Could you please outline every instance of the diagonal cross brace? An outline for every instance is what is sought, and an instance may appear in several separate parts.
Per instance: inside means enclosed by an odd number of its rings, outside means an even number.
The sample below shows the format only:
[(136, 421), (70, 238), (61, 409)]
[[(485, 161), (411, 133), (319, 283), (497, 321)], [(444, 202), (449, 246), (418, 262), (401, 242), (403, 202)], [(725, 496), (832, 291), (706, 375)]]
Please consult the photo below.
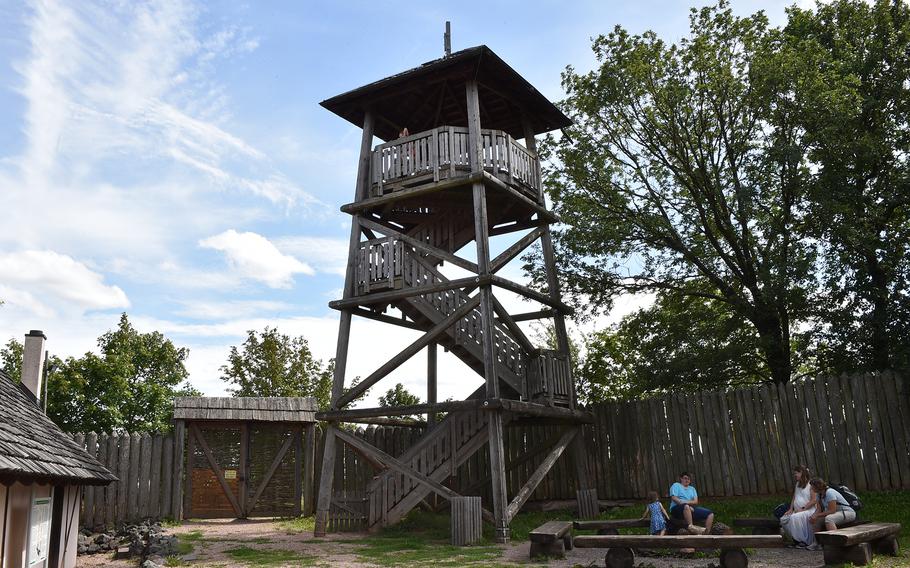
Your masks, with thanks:
[(419, 483), (424, 485), (441, 496), (447, 499), (461, 496), (453, 490), (435, 481), (424, 474), (415, 470), (404, 463), (379, 449), (360, 439), (340, 429), (336, 429), (336, 436), (342, 441), (350, 446), (356, 451), (364, 455), (370, 461), (378, 461), (390, 469), (407, 476)]
[(479, 305), (481, 299), (479, 295), (469, 300), (394, 357), (388, 361), (357, 385), (353, 387), (337, 401), (336, 408), (344, 407), (360, 396), (375, 384), (433, 341), (440, 335)]
[(506, 516), (509, 521), (515, 516), (531, 495), (578, 433), (579, 428), (575, 427), (567, 430), (540, 465), (532, 474), (527, 481), (522, 487), (507, 508)]

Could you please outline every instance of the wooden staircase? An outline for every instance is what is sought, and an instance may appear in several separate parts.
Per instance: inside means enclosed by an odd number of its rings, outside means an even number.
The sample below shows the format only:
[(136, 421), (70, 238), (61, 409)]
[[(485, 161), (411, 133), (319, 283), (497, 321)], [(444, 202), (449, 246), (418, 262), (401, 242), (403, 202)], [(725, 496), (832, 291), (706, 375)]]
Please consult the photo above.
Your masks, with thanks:
[[(459, 466), (485, 446), (489, 437), (488, 412), (484, 410), (452, 411), (398, 459), (439, 484), (454, 476)], [(362, 258), (371, 262), (368, 274), (376, 276), (371, 280), (364, 276), (361, 280), (369, 290), (425, 286), (449, 281), (437, 268), (439, 261), (393, 238), (387, 238), (374, 242), (363, 243)], [(368, 526), (372, 528), (393, 524), (401, 519), (431, 493), (432, 489), (410, 477), (389, 469), (380, 473), (367, 488), (369, 507)], [(442, 321), (470, 300), (469, 295), (460, 289), (456, 289), (406, 298), (391, 304), (424, 329), (428, 329)], [(439, 337), (438, 342), (481, 376), (483, 371), (481, 312), (476, 307)], [(498, 322), (494, 328), (498, 376), (508, 387), (511, 399), (525, 396), (525, 373), (529, 356), (506, 326)], [(443, 230), (438, 229), (445, 224), (431, 220), (416, 226), (407, 234), (431, 246), (453, 252), (465, 244), (456, 239), (456, 234), (463, 233), (455, 222)], [(482, 398), (485, 394), (485, 386), (481, 386), (469, 399)]]

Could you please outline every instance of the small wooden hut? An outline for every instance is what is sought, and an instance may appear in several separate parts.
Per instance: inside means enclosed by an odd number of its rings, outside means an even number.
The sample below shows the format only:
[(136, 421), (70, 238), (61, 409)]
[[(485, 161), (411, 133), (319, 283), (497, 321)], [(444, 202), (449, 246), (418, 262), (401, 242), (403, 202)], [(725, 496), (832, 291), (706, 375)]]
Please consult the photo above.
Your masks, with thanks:
[[(296, 516), (314, 510), (313, 487), (316, 400), (308, 397), (182, 397), (175, 400), (174, 420), (177, 448), (183, 448), (186, 440), (186, 468), (183, 518), (234, 518), (286, 516)], [(182, 478), (183, 460), (177, 460), (177, 477)]]
[(32, 331), (26, 336), (21, 383), (17, 382), (0, 370), (0, 506), (3, 512), (0, 516), (0, 555), (3, 568), (70, 568), (75, 566), (82, 487), (86, 485), (106, 485), (117, 478), (51, 421), (42, 410), (41, 399), (43, 376), (45, 335), (39, 331)]

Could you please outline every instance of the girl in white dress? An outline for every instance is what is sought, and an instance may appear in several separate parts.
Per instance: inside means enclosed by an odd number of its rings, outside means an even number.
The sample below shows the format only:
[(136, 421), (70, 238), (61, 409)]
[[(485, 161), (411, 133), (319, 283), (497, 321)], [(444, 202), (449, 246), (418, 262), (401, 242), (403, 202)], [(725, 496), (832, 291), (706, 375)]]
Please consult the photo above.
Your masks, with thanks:
[(808, 468), (803, 465), (798, 465), (793, 468), (794, 477), (796, 484), (790, 507), (781, 519), (782, 528), (795, 542), (797, 547), (803, 548), (812, 545), (815, 539), (810, 522), (810, 518), (816, 510), (817, 497), (809, 483), (810, 477)]

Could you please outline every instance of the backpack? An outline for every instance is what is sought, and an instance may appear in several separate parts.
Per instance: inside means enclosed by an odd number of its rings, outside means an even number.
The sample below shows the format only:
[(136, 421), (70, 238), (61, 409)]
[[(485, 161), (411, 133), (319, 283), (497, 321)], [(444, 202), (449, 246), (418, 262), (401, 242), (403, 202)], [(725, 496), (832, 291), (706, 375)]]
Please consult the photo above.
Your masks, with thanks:
[(863, 507), (863, 503), (857, 494), (847, 486), (842, 484), (832, 484), (830, 487), (839, 493), (850, 505), (856, 512), (860, 511)]

